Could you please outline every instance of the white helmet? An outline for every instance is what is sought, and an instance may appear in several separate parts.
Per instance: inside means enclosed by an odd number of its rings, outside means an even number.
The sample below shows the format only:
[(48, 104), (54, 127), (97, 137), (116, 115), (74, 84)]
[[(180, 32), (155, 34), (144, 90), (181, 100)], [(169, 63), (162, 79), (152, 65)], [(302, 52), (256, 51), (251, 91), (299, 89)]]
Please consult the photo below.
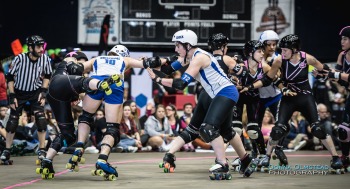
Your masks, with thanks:
[(193, 31), (186, 29), (178, 31), (173, 35), (172, 42), (188, 43), (192, 46), (196, 46), (197, 44), (198, 38), (196, 34)]
[(129, 51), (125, 46), (121, 45), (116, 45), (108, 52), (113, 52), (123, 57), (130, 57), (130, 55)]
[(273, 40), (277, 41), (279, 40), (279, 36), (278, 35), (275, 31), (271, 30), (267, 30), (263, 32), (260, 36), (259, 41), (263, 43), (264, 42), (269, 40)]

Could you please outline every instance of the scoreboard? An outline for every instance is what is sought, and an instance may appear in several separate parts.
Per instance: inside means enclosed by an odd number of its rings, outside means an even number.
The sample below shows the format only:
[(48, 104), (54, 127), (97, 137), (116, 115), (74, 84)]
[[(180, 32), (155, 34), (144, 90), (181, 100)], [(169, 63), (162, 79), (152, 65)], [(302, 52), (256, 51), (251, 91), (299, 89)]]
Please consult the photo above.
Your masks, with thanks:
[(162, 46), (175, 44), (171, 41), (174, 33), (179, 30), (184, 29), (189, 29), (193, 31), (198, 35), (198, 46), (206, 46), (208, 38), (211, 34), (220, 32), (229, 37), (230, 41), (229, 46), (243, 46), (246, 41), (251, 39), (252, 21), (252, 0), (121, 0), (119, 15), (120, 21), (119, 26), (119, 40), (121, 44), (139, 45), (157, 45)]

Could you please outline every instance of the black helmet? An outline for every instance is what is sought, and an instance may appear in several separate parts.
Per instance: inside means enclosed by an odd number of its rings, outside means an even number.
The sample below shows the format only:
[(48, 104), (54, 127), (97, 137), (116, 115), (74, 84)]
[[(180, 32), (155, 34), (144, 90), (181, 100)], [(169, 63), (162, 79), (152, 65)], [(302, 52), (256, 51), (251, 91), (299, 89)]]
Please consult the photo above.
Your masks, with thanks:
[(350, 38), (350, 26), (345, 26), (347, 27), (342, 28), (339, 34), (340, 36), (344, 36)]
[(249, 42), (245, 43), (243, 51), (244, 53), (245, 57), (249, 57), (251, 55), (249, 55), (251, 52), (253, 55), (255, 51), (259, 49), (263, 49), (264, 47), (263, 43), (259, 42), (261, 41), (254, 40), (250, 40), (252, 41), (247, 41)]
[(42, 45), (46, 42), (44, 40), (41, 36), (35, 35), (31, 35), (33, 36), (27, 37), (26, 42), (26, 44), (29, 46)]
[(229, 38), (225, 36), (225, 35), (221, 33), (216, 33), (218, 34), (214, 34), (209, 37), (208, 42), (208, 46), (209, 50), (213, 50), (212, 51), (220, 49), (220, 48), (228, 43), (229, 39)]
[(85, 59), (83, 60), (88, 61), (88, 58), (87, 57), (83, 52), (79, 51), (75, 52), (77, 51), (72, 51), (68, 53), (65, 55), (65, 58), (69, 57), (73, 57), (77, 59), (77, 60), (81, 59)]
[(282, 38), (279, 43), (279, 47), (282, 48), (287, 48), (292, 50), (295, 49), (298, 50), (296, 51), (300, 50), (300, 40), (298, 36), (294, 34), (289, 34), (291, 35), (288, 35)]

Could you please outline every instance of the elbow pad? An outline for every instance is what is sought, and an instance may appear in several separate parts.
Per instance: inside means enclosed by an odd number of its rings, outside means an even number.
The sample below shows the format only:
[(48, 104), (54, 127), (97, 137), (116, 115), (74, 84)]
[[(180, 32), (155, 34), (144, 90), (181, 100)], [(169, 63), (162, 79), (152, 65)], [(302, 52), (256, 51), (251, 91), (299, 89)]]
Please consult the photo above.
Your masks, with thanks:
[(335, 69), (341, 71), (342, 71), (342, 65), (336, 64)]
[(161, 66), (161, 59), (158, 56), (149, 58), (143, 60), (143, 65), (146, 70), (148, 67), (152, 68), (156, 68), (160, 66)]
[(12, 74), (8, 73), (6, 76), (7, 80), (7, 82), (12, 81), (14, 81), (14, 76)]
[(266, 74), (261, 78), (263, 79), (261, 79), (263, 86), (264, 87), (268, 86), (272, 83), (273, 79), (271, 78)]
[(81, 76), (82, 75), (84, 71), (84, 67), (82, 63), (78, 63), (78, 64), (70, 62), (68, 63), (67, 64), (67, 71), (69, 75), (77, 75)]
[(183, 74), (181, 79), (174, 79), (172, 85), (172, 87), (177, 89), (182, 90), (187, 86), (188, 86), (188, 84), (192, 82), (195, 79), (192, 76), (186, 73)]
[(243, 77), (245, 77), (247, 75), (248, 71), (247, 67), (239, 65), (240, 64), (236, 64), (234, 68), (233, 67), (233, 71), (237, 74), (241, 69), (242, 71), (239, 75)]
[(170, 65), (165, 65), (161, 66), (161, 72), (162, 72), (168, 75), (170, 75), (176, 70)]

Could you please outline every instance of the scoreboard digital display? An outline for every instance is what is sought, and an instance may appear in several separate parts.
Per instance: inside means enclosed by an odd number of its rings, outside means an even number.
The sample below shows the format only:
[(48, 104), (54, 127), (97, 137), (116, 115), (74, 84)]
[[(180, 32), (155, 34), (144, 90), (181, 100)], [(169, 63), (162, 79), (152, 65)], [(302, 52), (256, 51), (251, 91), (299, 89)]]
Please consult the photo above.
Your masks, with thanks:
[(172, 37), (175, 32), (182, 29), (189, 29), (194, 31), (198, 36), (198, 45), (206, 47), (209, 36), (213, 33), (221, 32), (230, 38), (230, 46), (243, 46), (245, 42), (251, 38), (252, 20), (252, 0), (122, 0), (120, 6), (120, 26), (119, 39), (121, 44), (144, 45), (173, 45)]

